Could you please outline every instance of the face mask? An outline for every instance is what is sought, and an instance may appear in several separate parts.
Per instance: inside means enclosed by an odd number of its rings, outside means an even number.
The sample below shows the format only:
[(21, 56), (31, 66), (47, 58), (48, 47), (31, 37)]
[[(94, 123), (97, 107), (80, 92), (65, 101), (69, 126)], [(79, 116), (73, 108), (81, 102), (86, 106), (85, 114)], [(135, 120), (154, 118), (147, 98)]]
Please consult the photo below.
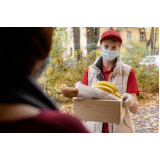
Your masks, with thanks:
[(103, 48), (102, 49), (102, 53), (101, 54), (105, 60), (109, 62), (113, 60), (117, 57), (119, 56), (118, 51), (118, 50), (113, 51), (115, 50), (111, 51), (113, 50), (107, 50)]

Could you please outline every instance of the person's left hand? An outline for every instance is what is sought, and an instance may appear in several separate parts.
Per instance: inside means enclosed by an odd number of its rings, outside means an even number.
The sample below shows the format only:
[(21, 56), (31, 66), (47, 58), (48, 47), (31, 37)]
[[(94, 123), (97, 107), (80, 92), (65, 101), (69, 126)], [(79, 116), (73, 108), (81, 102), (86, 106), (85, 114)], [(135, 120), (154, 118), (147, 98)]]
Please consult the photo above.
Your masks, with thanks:
[(124, 93), (121, 98), (122, 98), (122, 105), (124, 108), (128, 108), (134, 104), (134, 98), (131, 94), (125, 93)]

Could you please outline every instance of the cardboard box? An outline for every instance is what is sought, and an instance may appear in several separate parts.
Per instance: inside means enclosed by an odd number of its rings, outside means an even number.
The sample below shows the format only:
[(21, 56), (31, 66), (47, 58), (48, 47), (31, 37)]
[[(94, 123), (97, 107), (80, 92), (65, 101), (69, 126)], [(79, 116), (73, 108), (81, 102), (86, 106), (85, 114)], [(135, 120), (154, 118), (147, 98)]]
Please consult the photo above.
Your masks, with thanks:
[(74, 107), (74, 115), (81, 119), (81, 120), (86, 121), (106, 122), (109, 123), (121, 123), (123, 119), (125, 114), (125, 110), (122, 106), (122, 100), (114, 100), (96, 99), (80, 99), (76, 98), (78, 99), (73, 99)]

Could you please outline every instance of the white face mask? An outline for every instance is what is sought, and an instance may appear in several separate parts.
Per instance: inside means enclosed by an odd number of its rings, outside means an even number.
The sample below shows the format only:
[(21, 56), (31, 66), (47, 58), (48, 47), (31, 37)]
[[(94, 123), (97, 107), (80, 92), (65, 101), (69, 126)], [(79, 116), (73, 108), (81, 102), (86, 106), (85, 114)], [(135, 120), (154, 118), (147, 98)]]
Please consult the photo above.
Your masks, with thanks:
[(113, 60), (117, 57), (119, 56), (118, 51), (119, 50), (107, 50), (103, 48), (102, 49), (102, 53), (101, 54), (105, 60), (109, 62)]

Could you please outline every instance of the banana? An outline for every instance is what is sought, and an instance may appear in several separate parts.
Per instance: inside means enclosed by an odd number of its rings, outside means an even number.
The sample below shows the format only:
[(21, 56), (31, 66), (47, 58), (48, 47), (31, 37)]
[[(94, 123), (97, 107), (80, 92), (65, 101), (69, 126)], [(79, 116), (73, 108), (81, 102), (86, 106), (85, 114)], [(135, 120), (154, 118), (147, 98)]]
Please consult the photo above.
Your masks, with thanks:
[(113, 94), (119, 98), (121, 98), (121, 95), (117, 92)]
[(98, 82), (94, 84), (90, 87), (95, 88), (96, 88), (104, 91), (112, 94), (118, 97), (119, 98), (121, 98), (121, 94), (118, 93), (117, 91), (118, 91), (117, 87), (113, 84), (107, 81), (98, 81)]
[(113, 90), (111, 88), (100, 85), (94, 85), (96, 86), (92, 86), (92, 88), (96, 88), (104, 91), (109, 93), (114, 94)]
[(91, 87), (96, 85), (99, 84), (103, 86), (105, 86), (111, 88), (114, 92), (118, 91), (117, 87), (113, 84), (107, 81), (98, 81), (98, 82), (92, 85)]
[(119, 97), (123, 96), (117, 92), (116, 93)]

